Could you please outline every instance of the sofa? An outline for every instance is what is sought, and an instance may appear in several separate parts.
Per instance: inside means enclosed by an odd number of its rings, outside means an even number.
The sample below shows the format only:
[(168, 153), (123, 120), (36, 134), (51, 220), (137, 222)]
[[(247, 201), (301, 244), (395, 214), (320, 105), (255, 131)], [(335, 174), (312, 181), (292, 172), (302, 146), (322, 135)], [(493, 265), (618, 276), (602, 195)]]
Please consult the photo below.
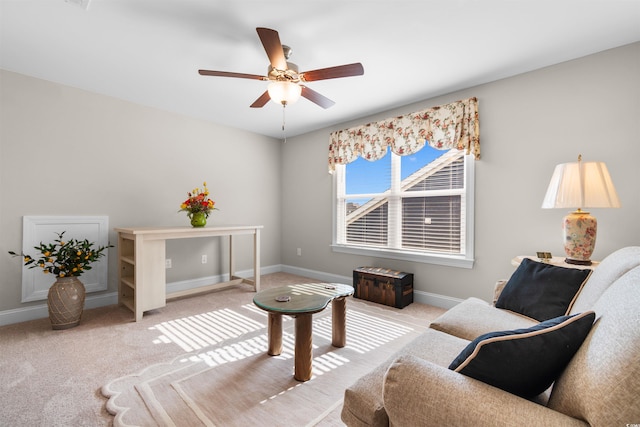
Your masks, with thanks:
[[(640, 424), (640, 247), (626, 247), (609, 255), (582, 278), (575, 276), (579, 270), (530, 261), (521, 263), (508, 280), (497, 282), (495, 300), (490, 303), (473, 297), (463, 301), (433, 321), (425, 332), (345, 390), (341, 419), (349, 426), (513, 426), (623, 426)], [(553, 306), (559, 290), (568, 302), (541, 316), (535, 311)], [(565, 310), (553, 319), (543, 318)]]

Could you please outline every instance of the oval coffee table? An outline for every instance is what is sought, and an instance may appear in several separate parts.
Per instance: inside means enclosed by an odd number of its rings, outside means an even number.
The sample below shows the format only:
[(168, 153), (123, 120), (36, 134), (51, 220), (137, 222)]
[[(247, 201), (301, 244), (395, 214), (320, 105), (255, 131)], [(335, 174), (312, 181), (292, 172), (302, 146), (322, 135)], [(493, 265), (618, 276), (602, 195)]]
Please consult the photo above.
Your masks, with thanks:
[(291, 285), (263, 290), (257, 293), (253, 299), (255, 305), (268, 312), (268, 355), (279, 355), (282, 351), (282, 314), (288, 315), (295, 318), (295, 348), (294, 359), (295, 369), (294, 378), (299, 381), (307, 381), (311, 379), (313, 354), (312, 347), (312, 315), (323, 310), (332, 302), (332, 345), (336, 347), (344, 347), (346, 343), (346, 297), (354, 293), (354, 288), (349, 285), (330, 283), (312, 283)]

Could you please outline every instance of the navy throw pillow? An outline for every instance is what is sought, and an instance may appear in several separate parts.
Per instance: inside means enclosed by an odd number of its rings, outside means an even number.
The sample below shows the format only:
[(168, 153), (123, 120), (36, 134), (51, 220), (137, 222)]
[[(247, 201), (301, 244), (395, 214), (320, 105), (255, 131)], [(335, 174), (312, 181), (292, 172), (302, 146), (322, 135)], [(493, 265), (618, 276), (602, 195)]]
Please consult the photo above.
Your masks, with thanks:
[(570, 316), (562, 316), (542, 322), (530, 328), (488, 333), (477, 337), (458, 355), (450, 365), (450, 369), (525, 398), (531, 398), (545, 391), (561, 374), (588, 334), (595, 319), (595, 312), (590, 311)]
[(525, 258), (508, 281), (498, 298), (495, 305), (498, 308), (505, 309), (522, 314), (538, 321), (542, 321), (568, 314), (577, 295), (591, 274), (592, 269), (583, 269), (567, 268), (539, 262)]

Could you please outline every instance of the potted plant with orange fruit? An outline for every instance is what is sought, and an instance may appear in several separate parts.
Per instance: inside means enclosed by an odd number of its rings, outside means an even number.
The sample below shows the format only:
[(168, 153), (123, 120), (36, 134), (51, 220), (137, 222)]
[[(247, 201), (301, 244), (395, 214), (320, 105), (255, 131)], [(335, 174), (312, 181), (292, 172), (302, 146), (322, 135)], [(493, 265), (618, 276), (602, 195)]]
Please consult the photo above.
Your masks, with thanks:
[(42, 269), (44, 274), (53, 274), (57, 279), (49, 289), (48, 296), (49, 316), (53, 329), (68, 329), (78, 325), (83, 311), (86, 291), (84, 285), (78, 278), (86, 271), (92, 269), (91, 265), (105, 255), (105, 251), (113, 245), (101, 246), (94, 249), (95, 243), (84, 240), (71, 239), (64, 241), (64, 232), (57, 233), (58, 237), (53, 243), (41, 243), (33, 248), (39, 252), (39, 257), (34, 257), (27, 254), (19, 254), (9, 250), (9, 254), (22, 257), (25, 266), (31, 269), (36, 268)]

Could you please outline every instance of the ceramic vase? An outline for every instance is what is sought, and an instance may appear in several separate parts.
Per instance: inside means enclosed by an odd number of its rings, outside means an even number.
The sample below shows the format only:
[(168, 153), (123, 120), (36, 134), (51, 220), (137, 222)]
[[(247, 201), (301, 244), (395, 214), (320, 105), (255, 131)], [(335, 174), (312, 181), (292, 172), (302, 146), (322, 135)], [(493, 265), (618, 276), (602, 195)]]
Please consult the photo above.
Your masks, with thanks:
[(56, 282), (50, 288), (48, 294), (48, 303), (49, 317), (51, 322), (52, 328), (56, 330), (72, 328), (79, 324), (83, 311), (86, 291), (82, 282), (75, 276), (57, 278)]
[(191, 215), (191, 225), (194, 227), (205, 227), (206, 225), (207, 220), (206, 216), (204, 212), (196, 212)]

